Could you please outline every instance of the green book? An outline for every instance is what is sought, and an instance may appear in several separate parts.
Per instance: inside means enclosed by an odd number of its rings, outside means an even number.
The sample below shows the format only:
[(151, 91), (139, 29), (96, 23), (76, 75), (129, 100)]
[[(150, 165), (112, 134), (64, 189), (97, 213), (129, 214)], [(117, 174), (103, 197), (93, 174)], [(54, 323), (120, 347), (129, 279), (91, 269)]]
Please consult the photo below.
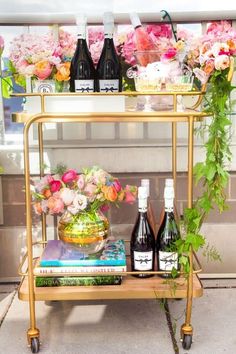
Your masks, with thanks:
[(60, 277), (56, 276), (52, 277), (44, 277), (36, 276), (35, 281), (36, 288), (37, 287), (48, 287), (69, 286), (89, 286), (110, 285), (120, 285), (122, 280), (122, 276), (116, 275), (111, 275), (109, 276), (97, 276), (75, 277)]

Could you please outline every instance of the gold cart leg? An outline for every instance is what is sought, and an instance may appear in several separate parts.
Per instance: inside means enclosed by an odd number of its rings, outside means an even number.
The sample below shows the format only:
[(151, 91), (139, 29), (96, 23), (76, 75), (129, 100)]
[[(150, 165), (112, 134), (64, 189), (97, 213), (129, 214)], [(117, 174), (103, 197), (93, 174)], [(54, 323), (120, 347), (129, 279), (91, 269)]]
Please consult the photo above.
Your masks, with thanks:
[[(38, 123), (38, 136), (39, 154), (39, 159), (40, 173), (40, 177), (43, 177), (44, 175), (44, 164), (43, 145), (43, 134), (42, 123)], [(41, 217), (42, 227), (42, 241), (44, 241), (44, 243), (47, 239), (46, 228), (46, 215), (43, 213)]]
[(31, 338), (39, 337), (39, 331), (36, 327), (35, 308), (34, 282), (33, 271), (33, 262), (32, 239), (32, 227), (31, 204), (30, 181), (30, 173), (29, 150), (29, 142), (28, 133), (30, 125), (26, 123), (24, 130), (24, 165), (25, 179), (26, 201), (26, 224), (27, 240), (28, 262), (28, 282), (29, 300), (30, 322), (30, 327), (27, 333), (27, 337), (30, 345)]
[[(188, 335), (192, 335), (193, 331), (193, 329), (191, 323), (192, 304), (193, 294), (193, 253), (191, 248), (189, 258), (190, 266), (190, 270), (187, 283), (187, 299), (186, 310), (185, 323), (182, 325), (181, 330), (181, 337), (182, 339), (185, 334)], [(188, 208), (192, 208), (193, 194), (193, 135), (194, 121), (192, 116), (189, 117), (188, 130)]]
[(177, 167), (177, 126), (176, 122), (173, 122), (172, 125), (172, 171), (174, 182), (174, 186), (175, 196), (176, 194), (176, 185)]

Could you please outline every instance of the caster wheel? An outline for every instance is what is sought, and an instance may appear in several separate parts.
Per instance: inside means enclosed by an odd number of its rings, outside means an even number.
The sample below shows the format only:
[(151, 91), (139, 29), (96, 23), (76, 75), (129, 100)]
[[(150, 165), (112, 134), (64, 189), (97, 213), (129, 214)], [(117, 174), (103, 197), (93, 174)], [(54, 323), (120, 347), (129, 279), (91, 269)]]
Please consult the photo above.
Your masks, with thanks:
[(192, 342), (192, 335), (186, 334), (183, 335), (182, 345), (183, 349), (187, 350), (191, 348)]
[(39, 338), (37, 337), (33, 337), (35, 338), (31, 338), (31, 349), (32, 353), (38, 353), (40, 349), (40, 345)]

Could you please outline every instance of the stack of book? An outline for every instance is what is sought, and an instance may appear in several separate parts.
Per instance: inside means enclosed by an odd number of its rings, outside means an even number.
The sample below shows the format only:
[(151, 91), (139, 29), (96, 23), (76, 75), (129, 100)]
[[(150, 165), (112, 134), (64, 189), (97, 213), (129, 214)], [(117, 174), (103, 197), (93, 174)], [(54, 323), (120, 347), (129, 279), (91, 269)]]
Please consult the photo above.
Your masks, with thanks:
[[(38, 260), (34, 269), (35, 281), (36, 287), (68, 286), (109, 285), (121, 285), (122, 277), (120, 273), (127, 271), (125, 251), (125, 245), (123, 240), (109, 240), (106, 244), (105, 248), (99, 253), (89, 255), (81, 252), (77, 249), (59, 240), (50, 240), (47, 244), (39, 260)], [(99, 272), (99, 276), (95, 274)], [(113, 273), (119, 273), (117, 275)]]

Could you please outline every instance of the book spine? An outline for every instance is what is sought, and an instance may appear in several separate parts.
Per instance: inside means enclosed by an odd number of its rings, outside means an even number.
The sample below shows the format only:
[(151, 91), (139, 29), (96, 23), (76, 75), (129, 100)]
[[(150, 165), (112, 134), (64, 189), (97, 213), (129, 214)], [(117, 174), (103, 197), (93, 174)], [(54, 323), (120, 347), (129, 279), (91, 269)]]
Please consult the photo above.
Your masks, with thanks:
[(125, 259), (119, 260), (114, 259), (98, 260), (95, 259), (91, 260), (68, 260), (70, 259), (64, 260), (59, 260), (61, 259), (53, 260), (47, 260), (41, 259), (40, 262), (40, 266), (43, 267), (58, 267), (75, 266), (79, 267), (84, 266), (82, 267), (111, 266), (124, 266), (126, 262), (126, 260)]
[(89, 273), (112, 273), (110, 272), (119, 273), (124, 272), (128, 269), (127, 268), (126, 266), (108, 266), (102, 267), (104, 266), (100, 266), (96, 267), (35, 267), (34, 270), (34, 275), (47, 274), (54, 274), (75, 273), (84, 274)]
[(120, 285), (122, 280), (122, 276), (97, 276), (95, 277), (36, 277), (35, 282), (36, 287), (47, 287), (68, 286), (90, 286), (111, 285)]

